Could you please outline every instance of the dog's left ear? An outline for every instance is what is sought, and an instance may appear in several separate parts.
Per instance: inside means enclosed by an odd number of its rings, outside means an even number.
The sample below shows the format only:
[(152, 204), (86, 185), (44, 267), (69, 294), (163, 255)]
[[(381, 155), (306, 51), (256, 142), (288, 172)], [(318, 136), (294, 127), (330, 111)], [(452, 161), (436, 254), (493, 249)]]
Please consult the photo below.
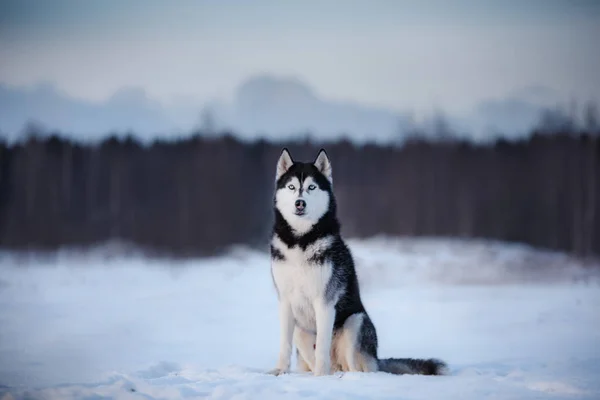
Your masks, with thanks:
[(319, 152), (314, 164), (321, 173), (332, 183), (332, 168), (331, 163), (324, 149), (321, 149)]

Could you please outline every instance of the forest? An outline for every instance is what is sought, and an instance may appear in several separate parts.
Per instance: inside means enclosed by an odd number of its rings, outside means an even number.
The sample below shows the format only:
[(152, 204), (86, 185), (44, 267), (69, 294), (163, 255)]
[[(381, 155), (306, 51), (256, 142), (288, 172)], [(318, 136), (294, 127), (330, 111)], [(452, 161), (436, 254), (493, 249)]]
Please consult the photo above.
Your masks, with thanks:
[(244, 245), (266, 249), (271, 229), (275, 166), (282, 147), (288, 147), (296, 160), (313, 160), (321, 146), (326, 149), (333, 165), (333, 177), (343, 235), (357, 238), (378, 235), (478, 238), (517, 242), (586, 257), (600, 254), (600, 145), (598, 129), (566, 128), (552, 131), (536, 130), (520, 140), (499, 139), (490, 144), (478, 144), (450, 137), (425, 138), (415, 135), (396, 145), (356, 144), (348, 140), (326, 142), (304, 139), (277, 142), (240, 140), (231, 132), (204, 136), (201, 131), (177, 140), (157, 140), (145, 145), (132, 135), (125, 137), (111, 136), (96, 144), (68, 139), (59, 133), (41, 134), (30, 132), (21, 142), (9, 144), (0, 140), (0, 248), (7, 250), (51, 250), (63, 247), (84, 247), (117, 239), (156, 253), (180, 257), (213, 255), (233, 245)]

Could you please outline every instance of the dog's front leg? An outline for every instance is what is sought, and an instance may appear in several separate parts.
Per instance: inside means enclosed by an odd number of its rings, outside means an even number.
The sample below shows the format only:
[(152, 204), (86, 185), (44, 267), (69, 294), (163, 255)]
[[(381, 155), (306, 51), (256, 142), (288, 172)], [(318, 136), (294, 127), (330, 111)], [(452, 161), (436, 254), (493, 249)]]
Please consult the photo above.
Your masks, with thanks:
[(319, 300), (314, 303), (316, 322), (316, 337), (315, 362), (314, 375), (317, 376), (327, 375), (331, 373), (331, 351), (333, 328), (335, 317), (335, 309), (333, 304), (328, 304), (323, 300)]
[(279, 302), (280, 335), (280, 340), (279, 359), (277, 365), (277, 367), (269, 372), (270, 374), (277, 375), (289, 372), (291, 361), (292, 348), (293, 344), (292, 342), (295, 323), (290, 304), (289, 302), (282, 298)]

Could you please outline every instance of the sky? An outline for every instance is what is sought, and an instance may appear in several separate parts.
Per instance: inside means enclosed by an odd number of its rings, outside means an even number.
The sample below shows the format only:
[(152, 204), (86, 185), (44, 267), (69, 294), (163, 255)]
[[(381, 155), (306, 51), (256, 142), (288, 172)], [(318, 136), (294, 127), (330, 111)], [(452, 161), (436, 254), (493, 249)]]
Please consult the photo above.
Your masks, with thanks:
[(325, 99), (356, 101), (366, 105), (422, 113), (437, 109), (452, 113), (466, 112), (486, 99), (542, 93), (555, 99), (584, 101), (600, 98), (600, 53), (597, 49), (600, 32), (600, 2), (591, 0), (469, 1), (287, 1), (138, 1), (1, 0), (0, 5), (0, 83), (18, 86), (30, 86), (40, 82), (50, 82), (72, 97), (101, 102), (123, 87), (141, 87), (152, 98), (164, 103), (189, 101), (199, 103), (216, 99), (231, 101), (239, 85), (250, 76), (261, 74), (296, 77), (309, 85)]

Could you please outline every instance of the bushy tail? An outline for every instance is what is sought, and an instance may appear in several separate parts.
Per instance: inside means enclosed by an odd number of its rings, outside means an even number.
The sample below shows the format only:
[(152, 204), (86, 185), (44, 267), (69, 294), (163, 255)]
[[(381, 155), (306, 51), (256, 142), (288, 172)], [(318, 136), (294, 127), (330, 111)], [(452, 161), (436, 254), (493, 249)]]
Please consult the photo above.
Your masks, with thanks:
[(436, 375), (443, 375), (447, 373), (447, 367), (446, 363), (440, 360), (431, 358), (427, 359), (399, 358), (378, 359), (379, 370), (381, 371), (399, 375), (404, 374)]

